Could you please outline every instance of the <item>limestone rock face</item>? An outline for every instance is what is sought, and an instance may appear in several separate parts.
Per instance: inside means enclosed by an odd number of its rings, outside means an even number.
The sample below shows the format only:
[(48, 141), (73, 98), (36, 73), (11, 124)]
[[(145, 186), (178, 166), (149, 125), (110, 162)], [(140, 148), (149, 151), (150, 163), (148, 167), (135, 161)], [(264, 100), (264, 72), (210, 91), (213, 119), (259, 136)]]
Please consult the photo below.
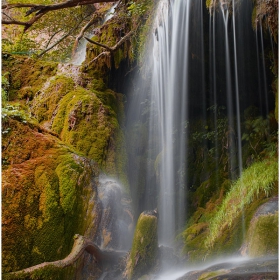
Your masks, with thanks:
[(158, 252), (157, 220), (156, 211), (147, 211), (142, 213), (141, 213), (136, 226), (133, 241), (132, 247), (127, 264), (126, 272), (128, 279), (136, 279), (149, 272), (153, 267), (156, 263)]

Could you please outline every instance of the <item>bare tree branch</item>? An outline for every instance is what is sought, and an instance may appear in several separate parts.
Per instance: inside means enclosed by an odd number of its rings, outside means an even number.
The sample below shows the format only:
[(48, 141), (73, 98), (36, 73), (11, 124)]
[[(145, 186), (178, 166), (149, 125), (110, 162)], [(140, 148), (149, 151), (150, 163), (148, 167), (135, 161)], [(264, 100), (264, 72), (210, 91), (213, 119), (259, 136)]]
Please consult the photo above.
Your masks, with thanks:
[(85, 67), (86, 68), (91, 64), (98, 60), (100, 57), (105, 56), (109, 57), (111, 54), (111, 52), (107, 51), (101, 53), (100, 54), (88, 63)]
[(83, 19), (78, 23), (77, 24), (77, 25), (70, 30), (63, 36), (53, 44), (53, 45), (46, 49), (37, 56), (40, 57), (42, 56), (47, 52), (52, 49), (56, 46), (66, 38), (72, 34), (72, 32), (76, 30), (77, 28), (78, 30), (78, 28), (83, 21)]
[(93, 44), (97, 45), (106, 49), (107, 51), (101, 53), (87, 64), (86, 67), (87, 67), (92, 63), (99, 59), (99, 58), (103, 56), (107, 56), (111, 55), (111, 53), (115, 51), (119, 48), (120, 48), (122, 44), (132, 36), (137, 30), (140, 25), (140, 22), (135, 29), (136, 30), (132, 30), (128, 33), (119, 41), (112, 47), (110, 47), (106, 45), (96, 42), (84, 36), (85, 39), (89, 42)]
[(112, 48), (108, 46), (94, 41), (86, 37), (84, 37), (87, 41), (91, 43), (104, 48), (111, 52), (113, 52), (113, 48)]
[(116, 43), (113, 47), (110, 47), (106, 45), (96, 42), (86, 37), (84, 37), (87, 41), (93, 44), (97, 45), (106, 49), (111, 52), (113, 52), (117, 50), (124, 42), (130, 38), (130, 36), (134, 34), (137, 29), (136, 27), (136, 30), (132, 30), (122, 38), (121, 39), (121, 40)]
[(88, 23), (83, 27), (78, 35), (75, 40), (72, 52), (72, 56), (73, 58), (78, 47), (78, 44), (80, 40), (84, 35), (85, 31), (96, 22), (100, 19), (98, 14), (95, 13)]
[(50, 44), (52, 39), (59, 33), (63, 31), (63, 29), (61, 29), (57, 31), (52, 34), (48, 40), (47, 45), (46, 43), (45, 48), (48, 48)]
[(31, 8), (26, 12), (25, 16), (28, 16), (34, 13), (36, 14), (30, 19), (31, 20), (25, 22), (21, 21), (11, 20), (2, 20), (2, 24), (12, 24), (21, 25), (25, 26), (24, 31), (25, 31), (32, 26), (32, 24), (38, 20), (44, 15), (49, 12), (66, 8), (71, 8), (71, 7), (87, 5), (98, 3), (115, 2), (117, 2), (113, 0), (69, 0), (64, 2), (56, 4), (49, 5), (29, 4), (17, 3), (19, 4), (8, 4), (2, 5), (2, 10), (6, 9), (21, 8)]

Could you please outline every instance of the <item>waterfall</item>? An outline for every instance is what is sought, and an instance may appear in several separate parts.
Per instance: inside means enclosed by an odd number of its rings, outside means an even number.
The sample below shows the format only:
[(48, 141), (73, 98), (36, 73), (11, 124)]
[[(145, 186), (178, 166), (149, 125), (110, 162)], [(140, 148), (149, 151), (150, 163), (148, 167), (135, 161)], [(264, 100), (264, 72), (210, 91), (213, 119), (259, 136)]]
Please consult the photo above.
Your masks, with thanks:
[[(265, 118), (274, 104), (269, 94), (266, 68), (264, 56), (259, 56), (264, 51), (262, 26), (258, 26), (259, 32), (255, 33), (251, 25), (252, 5), (250, 0), (237, 1), (233, 0), (223, 1), (214, 1), (215, 5), (210, 12), (206, 10), (204, 0), (179, 0), (169, 1), (161, 0), (158, 6), (152, 31), (152, 42), (144, 62), (145, 68), (134, 84), (133, 93), (128, 97), (127, 114), (127, 135), (129, 150), (129, 176), (136, 213), (157, 207), (159, 211), (159, 241), (163, 244), (171, 245), (173, 240), (186, 224), (191, 203), (189, 193), (196, 190), (201, 183), (215, 177), (217, 189), (221, 183), (219, 176), (220, 169), (230, 181), (237, 179), (242, 173), (244, 166), (242, 144), (244, 113), (247, 108), (254, 105)], [(194, 141), (201, 144), (193, 146)]]
[[(160, 136), (159, 148), (161, 155), (159, 166), (159, 175), (158, 177), (160, 189), (159, 196), (159, 210), (160, 214), (159, 233), (159, 237), (160, 241), (166, 244), (170, 243), (174, 235), (176, 228), (176, 220), (181, 224), (184, 220), (184, 181), (180, 180), (179, 185), (176, 187), (176, 179), (178, 170), (184, 171), (185, 148), (186, 148), (184, 129), (185, 122), (187, 115), (187, 107), (185, 106), (187, 98), (186, 92), (188, 87), (188, 80), (187, 76), (188, 66), (188, 39), (189, 25), (190, 1), (176, 1), (170, 4), (169, 9), (170, 13), (168, 18), (167, 15), (161, 15), (160, 20), (162, 21), (156, 28), (154, 39), (154, 47), (157, 51), (154, 54), (154, 66), (152, 79), (153, 89), (152, 103), (157, 104), (157, 109), (159, 116), (159, 122), (158, 124)], [(166, 7), (169, 4), (164, 3)], [(168, 21), (173, 18), (172, 22)]]

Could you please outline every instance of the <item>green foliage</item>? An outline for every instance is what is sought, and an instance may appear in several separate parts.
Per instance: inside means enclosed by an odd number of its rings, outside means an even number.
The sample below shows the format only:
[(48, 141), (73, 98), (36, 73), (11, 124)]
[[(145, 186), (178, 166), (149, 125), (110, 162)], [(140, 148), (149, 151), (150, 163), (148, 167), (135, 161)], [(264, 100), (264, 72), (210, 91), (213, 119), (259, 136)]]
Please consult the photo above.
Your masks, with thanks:
[(36, 53), (36, 50), (38, 53), (38, 44), (34, 41), (35, 40), (30, 38), (30, 35), (24, 34), (21, 36), (19, 36), (14, 39), (12, 43), (11, 41), (6, 39), (4, 40), (3, 41), (2, 47), (3, 47), (2, 51), (14, 54), (18, 54), (31, 56), (31, 55)]
[[(71, 57), (72, 47), (74, 42), (74, 38), (79, 34), (80, 30), (88, 21), (95, 10), (94, 5), (81, 6), (77, 6), (72, 8), (62, 9), (56, 11), (52, 11), (46, 14), (39, 20), (30, 27), (27, 33), (23, 33), (23, 26), (5, 26), (3, 32), (5, 39), (3, 42), (3, 50), (12, 53), (31, 55), (41, 55), (43, 51), (49, 49), (49, 51), (44, 54), (44, 59), (55, 61), (68, 61)], [(23, 21), (27, 21), (33, 17), (34, 13), (26, 17), (25, 14), (30, 8), (22, 8), (20, 9), (13, 9), (9, 10), (10, 16), (16, 20)], [(40, 1), (39, 0), (31, 2), (36, 5), (36, 3), (45, 5), (50, 4), (54, 4), (54, 2), (50, 0), (46, 0)], [(10, 0), (7, 3), (18, 3), (18, 1)], [(58, 3), (63, 1), (59, 0)], [(26, 1), (21, 1), (22, 3)]]
[(35, 120), (31, 118), (24, 108), (18, 103), (9, 103), (7, 102), (2, 104), (5, 106), (2, 109), (1, 114), (3, 127), (2, 132), (2, 134), (7, 134), (10, 130), (11, 128), (6, 126), (6, 123), (8, 123), (8, 119), (11, 118), (23, 122), (21, 123), (33, 122), (34, 124)]
[(255, 163), (243, 172), (240, 178), (232, 185), (231, 190), (227, 194), (221, 206), (215, 216), (210, 222), (209, 233), (205, 242), (206, 246), (210, 248), (219, 238), (225, 228), (230, 228), (234, 220), (241, 214), (244, 209), (248, 205), (263, 192), (268, 196), (274, 187), (278, 177), (278, 162), (275, 160), (265, 160), (260, 162)]
[(277, 138), (278, 134), (277, 129), (277, 124), (272, 113), (268, 118), (263, 118), (262, 116), (250, 118), (246, 119), (244, 125), (244, 132), (242, 136), (242, 139), (244, 143), (244, 148), (245, 152), (243, 156), (248, 157), (249, 155), (256, 160), (260, 160), (266, 156), (271, 157), (275, 156), (277, 151)]
[(132, 48), (131, 53), (132, 59), (137, 59), (140, 64), (141, 65), (145, 66), (144, 63), (145, 55), (147, 51), (150, 51), (148, 47), (151, 36), (152, 29), (154, 18), (155, 8), (156, 6), (154, 1), (144, 1), (143, 4), (137, 4), (133, 1), (129, 3), (133, 3), (135, 4), (131, 7), (135, 7), (136, 11), (137, 6), (139, 6), (143, 5), (144, 7), (139, 9), (144, 13), (137, 12), (135, 11), (136, 16), (134, 17), (133, 21), (135, 21), (135, 25), (139, 23), (139, 21), (144, 19), (145, 22), (137, 31), (136, 37), (135, 35), (132, 42)]
[(128, 11), (128, 16), (140, 16), (144, 15), (148, 8), (149, 4), (150, 1), (144, 0), (146, 1), (141, 1), (140, 3), (133, 1), (131, 1), (127, 4), (129, 5), (127, 9)]

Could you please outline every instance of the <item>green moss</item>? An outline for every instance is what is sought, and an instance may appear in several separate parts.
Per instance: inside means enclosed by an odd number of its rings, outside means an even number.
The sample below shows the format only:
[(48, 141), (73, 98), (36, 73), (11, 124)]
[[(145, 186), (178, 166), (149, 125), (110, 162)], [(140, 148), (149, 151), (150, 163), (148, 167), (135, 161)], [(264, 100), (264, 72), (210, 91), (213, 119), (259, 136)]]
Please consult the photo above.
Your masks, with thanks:
[(2, 62), (3, 70), (4, 72), (8, 71), (10, 73), (9, 78), (9, 84), (10, 82), (9, 91), (9, 96), (10, 100), (21, 99), (32, 99), (35, 94), (42, 88), (42, 86), (47, 80), (49, 78), (55, 74), (57, 70), (57, 63), (37, 60), (32, 59), (28, 57), (20, 56), (14, 56), (8, 55)]
[(135, 277), (139, 277), (148, 271), (155, 263), (157, 255), (158, 244), (157, 235), (157, 217), (149, 214), (142, 213), (139, 218), (136, 226), (133, 241), (132, 247), (127, 265), (127, 273), (128, 279), (132, 279)]
[(78, 87), (74, 90), (69, 92), (59, 101), (56, 114), (53, 119), (52, 129), (55, 133), (59, 134), (61, 138), (66, 144), (70, 145), (83, 154), (95, 160), (104, 171), (126, 182), (125, 170), (126, 166), (126, 157), (124, 144), (123, 142), (124, 138), (120, 128), (121, 114), (123, 114), (122, 101), (119, 95), (110, 90), (102, 92), (89, 90)]
[(74, 214), (73, 211), (75, 210), (74, 206), (76, 202), (76, 196), (75, 185), (76, 185), (80, 175), (82, 172), (82, 167), (78, 164), (70, 157), (67, 155), (65, 156), (61, 156), (58, 160), (62, 162), (57, 165), (57, 166), (55, 170), (59, 180), (59, 185), (60, 203), (62, 207), (64, 213), (67, 214), (69, 213)]
[[(22, 157), (16, 160), (16, 154), (6, 153), (11, 162), (2, 173), (3, 186), (2, 191), (2, 250), (3, 254), (2, 263), (3, 272), (16, 271), (39, 263), (61, 259), (68, 255), (72, 247), (74, 234), (79, 233), (85, 235), (90, 226), (93, 235), (96, 230), (95, 220), (93, 211), (95, 192), (93, 187), (94, 177), (99, 175), (89, 160), (74, 154), (54, 137), (34, 130), (28, 125), (12, 120), (13, 127), (18, 129), (18, 132), (24, 132), (20, 143), (11, 131), (6, 140), (10, 145), (16, 147), (19, 143), (24, 155), (34, 152), (29, 158)], [(89, 215), (88, 219), (83, 218)], [(29, 148), (28, 144), (32, 144)]]
[(206, 6), (209, 10), (211, 8), (212, 4), (212, 0), (206, 0)]
[(55, 111), (57, 105), (63, 96), (67, 94), (70, 91), (74, 89), (74, 83), (72, 79), (61, 75), (55, 77), (49, 81), (49, 85), (44, 89), (42, 91), (39, 95), (36, 95), (32, 103), (32, 113), (38, 120), (40, 123), (44, 120), (50, 120)]
[(279, 230), (278, 221), (278, 211), (276, 214), (272, 214), (264, 215), (254, 218), (248, 232), (248, 255), (251, 257), (258, 257), (270, 255), (278, 255), (278, 228)]

